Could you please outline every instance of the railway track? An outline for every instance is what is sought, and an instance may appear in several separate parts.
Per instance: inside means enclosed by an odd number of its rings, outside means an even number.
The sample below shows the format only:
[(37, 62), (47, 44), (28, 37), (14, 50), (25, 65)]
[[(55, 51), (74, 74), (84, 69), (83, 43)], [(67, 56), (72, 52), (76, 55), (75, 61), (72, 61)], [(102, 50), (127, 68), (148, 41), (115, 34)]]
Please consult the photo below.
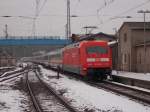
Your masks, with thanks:
[(3, 67), (5, 68), (0, 68), (0, 71), (4, 71), (14, 69), (16, 67)]
[[(150, 105), (150, 92), (148, 91), (143, 91), (145, 90), (135, 88), (121, 84), (108, 81), (98, 82), (88, 81), (83, 79), (83, 78), (76, 76), (78, 75), (71, 74), (73, 75), (69, 75), (66, 73), (63, 74), (66, 75), (68, 77), (73, 77), (73, 78), (81, 80), (86, 83), (95, 87), (100, 88), (98, 89), (103, 89), (107, 91), (109, 91), (122, 95), (126, 96), (133, 99), (147, 104)], [(56, 69), (53, 70), (56, 71)]]
[(108, 81), (103, 81), (102, 83), (88, 82), (90, 81), (86, 82), (87, 83), (98, 88), (108, 90), (113, 92), (119, 94), (123, 95), (136, 100), (147, 104), (150, 104), (150, 92), (138, 89), (124, 85), (115, 83)]
[(15, 69), (15, 67), (10, 67), (6, 68), (0, 68), (0, 77), (2, 75), (6, 72), (11, 71)]
[(0, 82), (3, 82), (7, 80), (15, 78), (22, 75), (23, 74), (27, 73), (29, 70), (22, 70), (20, 71), (9, 73), (6, 75), (2, 77), (1, 75), (0, 80)]
[(26, 68), (21, 68), (23, 69), (13, 71), (5, 72), (4, 73), (0, 75), (0, 78), (6, 77), (12, 75), (12, 74), (16, 74), (24, 71), (28, 69)]
[[(50, 96), (50, 95), (54, 97), (58, 102), (59, 100), (60, 105), (64, 105), (62, 107), (67, 109), (68, 112), (78, 112), (75, 108), (70, 105), (69, 102), (65, 101), (67, 100), (65, 99), (56, 91), (49, 85), (48, 85), (44, 82), (43, 81), (39, 76), (39, 72), (37, 72), (36, 70), (35, 75), (38, 79), (40, 83), (41, 86), (43, 87), (38, 87), (43, 89), (44, 88), (46, 89), (42, 91), (47, 91), (48, 94), (49, 92), (48, 96)], [(27, 85), (32, 101), (37, 112), (42, 112), (46, 111), (43, 109), (44, 107), (43, 108), (41, 102), (40, 104), (41, 100), (40, 102), (37, 94), (36, 96), (33, 90), (33, 89), (32, 85), (34, 84), (30, 84), (30, 81), (28, 79), (28, 74), (26, 79), (27, 79), (26, 83), (27, 81)], [(50, 102), (54, 102), (52, 101), (47, 101)]]
[(26, 82), (28, 90), (32, 100), (33, 104), (35, 108), (36, 112), (43, 112), (43, 111), (39, 103), (38, 102), (37, 98), (35, 96), (35, 94), (34, 94), (29, 81), (28, 78), (28, 74), (27, 72), (26, 78)]

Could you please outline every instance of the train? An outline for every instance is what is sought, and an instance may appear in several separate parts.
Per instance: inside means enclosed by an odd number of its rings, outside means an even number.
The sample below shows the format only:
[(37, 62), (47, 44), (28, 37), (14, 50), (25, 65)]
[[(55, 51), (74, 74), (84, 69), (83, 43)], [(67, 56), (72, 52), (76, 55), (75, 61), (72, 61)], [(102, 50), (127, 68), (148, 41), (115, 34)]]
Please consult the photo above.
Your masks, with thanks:
[(76, 74), (81, 76), (84, 77), (92, 79), (100, 79), (102, 80), (107, 78), (107, 76), (110, 76), (112, 71), (112, 53), (111, 49), (106, 41), (95, 40), (93, 41), (83, 41), (75, 43), (68, 45), (63, 48), (50, 52), (40, 56), (36, 56), (29, 59), (33, 61), (32, 62), (43, 64), (46, 66), (54, 67), (55, 68), (59, 67), (62, 71), (64, 71)]

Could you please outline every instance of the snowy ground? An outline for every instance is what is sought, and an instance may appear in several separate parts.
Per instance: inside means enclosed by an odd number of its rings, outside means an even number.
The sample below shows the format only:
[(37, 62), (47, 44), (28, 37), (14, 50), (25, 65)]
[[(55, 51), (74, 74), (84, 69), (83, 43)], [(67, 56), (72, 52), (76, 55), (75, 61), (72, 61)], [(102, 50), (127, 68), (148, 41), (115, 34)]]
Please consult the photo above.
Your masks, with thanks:
[(150, 73), (145, 73), (147, 74), (141, 73), (128, 72), (122, 71), (117, 71), (113, 70), (112, 74), (117, 76), (118, 75), (119, 76), (132, 78), (142, 80), (150, 81)]
[(0, 83), (0, 112), (30, 112), (30, 110), (27, 94), (19, 89), (21, 87), (19, 86), (18, 85), (19, 80), (20, 82), (20, 78), (16, 78), (18, 79), (15, 79), (7, 81)]
[(54, 88), (60, 91), (71, 103), (71, 104), (77, 108), (82, 111), (92, 110), (92, 112), (150, 112), (150, 106), (147, 105), (147, 106), (134, 101), (129, 99), (129, 98), (123, 96), (119, 96), (115, 94), (90, 86), (80, 81), (73, 79), (69, 79), (68, 77), (61, 75), (61, 77), (60, 79), (56, 79), (56, 73), (52, 71), (48, 70), (45, 69), (40, 66), (43, 74), (43, 79), (48, 83), (52, 85), (53, 87)]

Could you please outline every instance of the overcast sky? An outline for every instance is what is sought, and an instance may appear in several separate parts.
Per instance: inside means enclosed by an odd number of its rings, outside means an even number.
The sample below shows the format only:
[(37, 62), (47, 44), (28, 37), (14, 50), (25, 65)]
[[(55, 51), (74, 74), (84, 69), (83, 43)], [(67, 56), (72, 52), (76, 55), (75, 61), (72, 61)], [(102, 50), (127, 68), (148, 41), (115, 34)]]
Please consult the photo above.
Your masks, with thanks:
[[(71, 18), (71, 32), (74, 33), (81, 34), (85, 33), (85, 29), (82, 28), (85, 26), (96, 26), (99, 28), (95, 30), (93, 30), (93, 33), (101, 32), (113, 34), (115, 32), (115, 28), (117, 31), (124, 21), (143, 21), (143, 15), (136, 12), (139, 10), (150, 10), (150, 0), (70, 0), (71, 4), (71, 15), (77, 15), (78, 17)], [(34, 17), (36, 10), (36, 0), (0, 0), (0, 36), (4, 36), (4, 32), (5, 24), (9, 25), (8, 26), (8, 31), (9, 35), (13, 36), (14, 35), (23, 35), (27, 36), (29, 35), (33, 35), (33, 30), (32, 32), (33, 24), (33, 19), (17, 17), (17, 16), (21, 16)], [(40, 1), (39, 6), (40, 11), (38, 11), (39, 15), (36, 20), (36, 35), (40, 35), (65, 36), (66, 14), (66, 4), (67, 0), (38, 0)], [(150, 14), (147, 14), (147, 16), (146, 21), (150, 21)], [(132, 16), (132, 18), (123, 18), (127, 16)], [(1, 16), (14, 16), (8, 18)]]

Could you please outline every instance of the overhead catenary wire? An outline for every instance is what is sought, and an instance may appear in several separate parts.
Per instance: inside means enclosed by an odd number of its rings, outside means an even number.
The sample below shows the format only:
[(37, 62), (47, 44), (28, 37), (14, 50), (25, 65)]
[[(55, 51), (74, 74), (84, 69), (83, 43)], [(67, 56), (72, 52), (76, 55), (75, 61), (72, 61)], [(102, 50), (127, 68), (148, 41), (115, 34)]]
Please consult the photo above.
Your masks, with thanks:
[(116, 16), (121, 15), (123, 15), (127, 13), (140, 7), (150, 2), (150, 0), (148, 0), (135, 6), (126, 10), (127, 11), (122, 12)]
[[(146, 1), (134, 6), (135, 7), (132, 7), (118, 14), (113, 17), (108, 18), (108, 19), (103, 22), (102, 22), (98, 25), (104, 25), (112, 21), (113, 20), (120, 18), (128, 18), (128, 16), (121, 16), (126, 14), (127, 14), (127, 13), (132, 11), (138, 8), (143, 6), (148, 3), (150, 3), (150, 0), (148, 0)], [(132, 18), (142, 18), (140, 17), (129, 17)], [(99, 19), (98, 18), (98, 20), (99, 20)]]
[[(103, 20), (100, 24), (102, 25), (107, 23), (106, 20), (108, 21), (112, 21), (116, 23), (118, 22), (115, 20), (121, 20), (123, 17), (124, 15), (131, 14), (133, 14), (129, 11), (134, 12), (137, 10), (132, 11), (131, 9), (134, 9), (134, 7), (137, 7), (142, 5), (143, 6), (141, 9), (145, 7), (144, 6), (143, 3), (141, 5), (141, 2), (149, 2), (150, 0), (144, 0), (136, 3), (132, 2), (133, 3), (135, 3), (129, 6), (131, 7), (126, 7), (123, 9), (121, 9), (122, 11), (117, 10), (118, 13), (115, 13), (115, 11), (112, 13), (110, 13), (112, 15), (105, 15), (109, 13), (104, 13), (103, 11), (108, 11), (107, 9), (109, 9), (115, 5), (118, 7), (120, 6), (117, 6), (123, 3), (120, 3), (120, 2), (116, 0), (114, 5), (114, 2), (113, 5), (109, 6), (108, 5), (105, 7), (106, 9), (102, 10), (99, 12), (100, 16), (99, 17), (99, 21), (100, 19)], [(54, 10), (55, 12), (56, 13), (51, 12), (51, 10), (46, 12), (46, 10), (48, 7), (48, 2), (47, 4), (45, 3), (49, 0), (39, 0), (41, 1), (40, 4), (39, 9), (40, 7), (39, 12), (40, 14), (38, 16), (36, 20), (36, 24), (39, 25), (37, 24), (46, 18), (43, 19), (43, 17), (48, 16), (56, 16), (57, 17), (52, 17), (52, 18), (51, 21), (49, 21), (49, 24), (50, 24), (51, 24), (52, 20), (56, 18), (60, 19), (64, 19), (66, 15), (64, 13), (60, 12), (59, 13)], [(81, 15), (76, 15), (80, 18), (78, 20), (78, 17), (76, 20), (76, 18), (71, 21), (75, 22), (79, 22), (77, 21), (80, 20), (81, 23), (82, 19), (84, 21), (84, 17), (85, 18), (90, 21), (94, 18), (94, 19), (98, 19), (95, 17), (96, 15), (96, 11), (98, 7), (94, 7), (96, 8), (91, 10), (94, 11), (95, 11), (95, 13), (91, 13), (90, 14), (91, 8), (89, 12), (85, 13), (80, 13), (79, 11), (79, 14)], [(83, 12), (85, 7), (81, 7), (83, 2), (81, 0), (79, 4), (80, 6), (77, 7), (77, 14), (78, 14), (78, 12), (79, 8), (83, 9)], [(104, 3), (103, 0), (101, 1), (103, 2), (101, 3), (106, 5), (106, 4), (108, 0), (104, 0), (106, 1)], [(123, 16), (118, 15), (122, 13), (126, 13), (124, 14), (121, 15)], [(30, 16), (34, 19), (34, 15)], [(97, 20), (95, 24), (98, 24), (98, 22)], [(36, 26), (37, 28), (37, 33), (38, 31), (38, 26)], [(30, 30), (32, 26), (33, 25), (30, 25)], [(93, 4), (95, 3), (91, 4), (91, 6), (96, 4)], [(43, 14), (48, 14), (49, 12), (49, 15), (45, 15)], [(83, 24), (85, 24), (87, 23), (83, 22)], [(95, 21), (90, 22), (92, 23), (92, 22), (94, 23)], [(61, 9), (63, 8), (59, 8), (59, 10)], [(117, 19), (117, 18), (121, 18), (121, 19)], [(124, 20), (125, 20), (127, 19), (122, 19)], [(45, 22), (44, 20), (43, 24)], [(133, 19), (128, 19), (131, 20)], [(79, 0), (75, 0), (77, 1)], [(63, 3), (62, 5), (64, 5)], [(148, 5), (144, 5), (146, 6)], [(45, 7), (46, 5), (46, 9)], [(109, 11), (111, 12), (111, 10)], [(126, 12), (127, 10), (127, 14)], [(48, 17), (50, 18), (51, 18), (51, 17)], [(39, 19), (40, 17), (40, 21)], [(35, 11), (35, 8), (34, 9)], [(8, 19), (9, 21), (9, 18)], [(50, 26), (52, 25), (49, 25)], [(30, 32), (31, 34), (31, 31)]]
[(40, 13), (44, 7), (47, 1), (48, 0), (44, 0), (44, 3), (43, 1), (41, 8), (40, 6), (41, 0), (36, 0), (36, 9), (35, 7), (36, 11), (35, 9), (35, 15), (33, 19), (32, 30), (32, 34), (34, 38), (36, 34), (36, 21)]
[(74, 12), (75, 15), (77, 12), (78, 7), (80, 3), (80, 0), (76, 0), (78, 1), (76, 2), (74, 11), (71, 12)]
[(4, 15), (6, 16), (0, 16), (0, 17), (9, 18), (16, 18), (29, 19), (33, 19), (35, 17), (29, 16), (16, 16), (10, 15), (12, 16), (8, 15), (10, 16), (6, 15), (8, 16)]
[(45, 6), (45, 5), (47, 2), (47, 0), (44, 0), (43, 5), (42, 3), (40, 10), (39, 8), (39, 13), (42, 11)]
[(104, 0), (104, 4), (99, 8), (97, 10), (97, 18), (100, 22), (101, 25), (103, 22), (100, 17), (99, 12), (103, 9), (110, 5), (110, 4), (114, 3), (115, 0), (109, 0), (111, 1)]
[(97, 13), (98, 15), (100, 11), (108, 6), (114, 2), (116, 0), (104, 0), (104, 2), (101, 6), (101, 7), (97, 9)]

